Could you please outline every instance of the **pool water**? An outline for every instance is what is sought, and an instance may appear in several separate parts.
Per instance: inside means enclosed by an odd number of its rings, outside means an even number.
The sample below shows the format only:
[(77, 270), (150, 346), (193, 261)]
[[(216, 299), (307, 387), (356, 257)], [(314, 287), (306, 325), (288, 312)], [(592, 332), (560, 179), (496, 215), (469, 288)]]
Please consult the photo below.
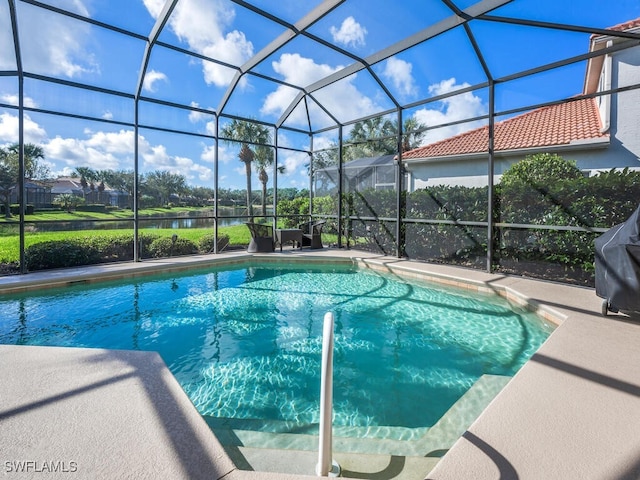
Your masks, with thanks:
[(515, 309), (502, 299), (408, 281), (395, 276), (339, 266), (308, 267), (260, 264), (246, 267), (157, 276), (0, 297), (0, 343), (150, 350), (158, 351), (201, 414), (224, 419), (259, 419), (262, 425), (287, 423), (294, 431), (296, 425), (307, 426), (318, 422), (322, 323), (325, 312), (332, 311), (335, 317), (334, 406), (335, 426), (396, 426), (414, 428), (431, 426), (484, 374), (513, 375), (547, 338), (553, 327), (527, 311)]

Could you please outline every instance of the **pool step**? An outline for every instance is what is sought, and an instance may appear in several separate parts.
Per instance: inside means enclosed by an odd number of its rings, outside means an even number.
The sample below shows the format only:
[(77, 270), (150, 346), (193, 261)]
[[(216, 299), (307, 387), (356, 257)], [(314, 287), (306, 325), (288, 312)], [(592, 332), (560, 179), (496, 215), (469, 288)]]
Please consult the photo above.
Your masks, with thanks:
[[(401, 456), (439, 456), (441, 452), (448, 450), (507, 383), (511, 377), (491, 375), (483, 375), (445, 414), (435, 425), (427, 429), (405, 429), (401, 427), (381, 427), (374, 433), (381, 433), (386, 430), (391, 438), (370, 437), (362, 438), (363, 434), (368, 433), (369, 427), (334, 427), (333, 452), (394, 455)], [(252, 425), (264, 428), (264, 421), (205, 418), (222, 444), (229, 447), (237, 447), (296, 450), (303, 451), (316, 451), (318, 447), (317, 425), (298, 426), (292, 431), (287, 429), (286, 421), (268, 428), (281, 431), (262, 431), (246, 428)], [(417, 430), (411, 434), (394, 430)]]
[[(211, 429), (218, 430), (248, 431), (281, 434), (313, 435), (317, 437), (319, 427), (317, 423), (302, 424), (288, 421), (268, 421), (253, 419), (241, 419), (210, 417), (205, 415), (204, 417)], [(333, 435), (339, 437), (364, 438), (376, 438), (402, 440), (410, 440), (421, 437), (428, 431), (428, 427), (416, 428), (381, 426), (339, 426), (333, 425)]]
[[(340, 464), (343, 477), (355, 478), (407, 480), (423, 480), (439, 461), (439, 457), (407, 457), (384, 454), (365, 454), (343, 453), (335, 452), (332, 458)], [(315, 470), (319, 456), (316, 451), (280, 450), (274, 450), (262, 448), (240, 447), (234, 447), (228, 452), (234, 464), (240, 469), (286, 474), (315, 476)]]

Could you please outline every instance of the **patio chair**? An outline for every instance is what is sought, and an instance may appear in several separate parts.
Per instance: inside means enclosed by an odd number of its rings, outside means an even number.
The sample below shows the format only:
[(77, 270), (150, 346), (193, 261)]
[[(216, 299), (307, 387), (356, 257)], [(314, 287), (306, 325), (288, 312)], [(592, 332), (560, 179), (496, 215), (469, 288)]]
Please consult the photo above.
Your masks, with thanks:
[(248, 253), (259, 253), (274, 252), (275, 250), (275, 244), (273, 234), (273, 229), (272, 225), (254, 223), (252, 222), (246, 222), (247, 227), (248, 227), (252, 237), (247, 250)]
[(301, 247), (309, 246), (312, 249), (319, 249), (323, 248), (321, 237), (322, 230), (324, 225), (327, 222), (323, 220), (324, 221), (302, 223), (298, 227), (302, 232), (302, 240)]

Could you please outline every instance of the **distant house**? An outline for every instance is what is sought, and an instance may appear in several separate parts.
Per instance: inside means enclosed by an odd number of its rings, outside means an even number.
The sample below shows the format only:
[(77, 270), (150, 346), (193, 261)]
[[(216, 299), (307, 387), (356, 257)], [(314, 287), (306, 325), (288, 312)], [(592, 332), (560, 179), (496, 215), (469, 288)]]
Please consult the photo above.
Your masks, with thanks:
[(52, 194), (55, 196), (63, 194), (70, 194), (82, 197), (84, 197), (85, 193), (82, 185), (79, 178), (67, 177), (58, 177), (54, 182), (51, 189)]
[[(25, 204), (34, 206), (35, 208), (50, 207), (52, 199), (50, 184), (47, 182), (26, 179), (24, 184), (25, 196)], [(9, 202), (12, 204), (19, 204), (18, 191), (17, 185), (11, 192)]]
[[(384, 190), (385, 189), (394, 189), (396, 185), (396, 170), (394, 164), (394, 154), (374, 157), (354, 159), (343, 164), (343, 176), (345, 184), (349, 191), (362, 191), (366, 189)], [(316, 170), (314, 178), (315, 180), (315, 190), (317, 194), (323, 195), (327, 193), (331, 188), (336, 186), (338, 182), (338, 172), (337, 167), (333, 166), (322, 169)]]
[(54, 181), (50, 191), (54, 199), (57, 196), (63, 194), (70, 194), (75, 195), (84, 199), (87, 204), (101, 204), (114, 206), (125, 208), (129, 206), (129, 193), (123, 192), (113, 189), (107, 185), (104, 185), (104, 189), (95, 186), (92, 188), (88, 186), (84, 188), (79, 177), (60, 177)]
[[(541, 108), (495, 123), (494, 138), (494, 182), (498, 182), (503, 172), (529, 154), (545, 152), (558, 154), (569, 160), (574, 160), (585, 175), (593, 175), (601, 171), (626, 167), (640, 171), (640, 88), (628, 91), (562, 103)], [(411, 191), (429, 186), (442, 185), (487, 186), (488, 125), (403, 153), (402, 159), (407, 171), (407, 189)], [(640, 46), (589, 59), (585, 78), (583, 94), (591, 94), (640, 83)], [(626, 40), (617, 37), (593, 35), (590, 42), (590, 53)], [(615, 30), (640, 33), (640, 18), (611, 28)]]

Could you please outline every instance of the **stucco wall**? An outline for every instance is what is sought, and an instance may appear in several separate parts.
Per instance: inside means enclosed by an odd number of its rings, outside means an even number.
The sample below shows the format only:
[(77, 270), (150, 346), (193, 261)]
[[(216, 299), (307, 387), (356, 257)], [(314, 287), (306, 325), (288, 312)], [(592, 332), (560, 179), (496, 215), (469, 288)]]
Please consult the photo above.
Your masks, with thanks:
[[(613, 94), (611, 100), (611, 111), (610, 144), (605, 147), (598, 145), (573, 146), (558, 148), (538, 149), (526, 152), (496, 155), (494, 162), (494, 183), (498, 182), (503, 172), (516, 162), (522, 159), (528, 154), (546, 151), (556, 153), (569, 160), (575, 160), (580, 169), (591, 175), (600, 171), (626, 167), (640, 171), (640, 89)], [(468, 158), (449, 159), (408, 162), (409, 181), (407, 187), (410, 191), (430, 186), (445, 185), (486, 186), (488, 172), (487, 155), (476, 155)], [(640, 84), (640, 46), (615, 53), (612, 59), (612, 89)]]
[[(612, 96), (611, 109), (611, 129), (612, 141), (608, 154), (614, 157), (612, 161), (619, 167), (640, 167), (640, 89), (617, 93)], [(613, 58), (612, 87), (620, 87), (640, 84), (640, 47), (617, 52)]]

